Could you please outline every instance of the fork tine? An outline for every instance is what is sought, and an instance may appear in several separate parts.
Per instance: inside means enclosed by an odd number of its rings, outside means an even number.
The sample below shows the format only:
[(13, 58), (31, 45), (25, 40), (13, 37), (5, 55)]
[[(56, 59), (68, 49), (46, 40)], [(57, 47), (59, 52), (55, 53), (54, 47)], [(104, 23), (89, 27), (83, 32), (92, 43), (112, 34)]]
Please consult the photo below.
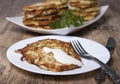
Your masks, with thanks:
[(79, 41), (77, 39), (77, 42), (81, 48), (84, 53), (87, 54), (87, 53)]
[(78, 54), (82, 56), (83, 55), (80, 48), (79, 48), (77, 43), (75, 42), (77, 41), (70, 41), (70, 43)]
[(80, 46), (79, 47), (79, 43), (78, 40), (75, 40), (74, 43), (75, 43), (77, 48), (78, 48), (79, 53), (84, 54), (84, 53)]
[(76, 52), (79, 54), (78, 49), (75, 44), (74, 41), (70, 41), (70, 43)]
[[(82, 51), (83, 47), (81, 48), (82, 45), (76, 40), (72, 40), (74, 41), (70, 41), (70, 43), (73, 47), (77, 54), (78, 54), (82, 57), (88, 59), (93, 59), (89, 56), (85, 54), (89, 54), (84, 50), (83, 49)], [(84, 53), (84, 51), (85, 51), (85, 52)]]

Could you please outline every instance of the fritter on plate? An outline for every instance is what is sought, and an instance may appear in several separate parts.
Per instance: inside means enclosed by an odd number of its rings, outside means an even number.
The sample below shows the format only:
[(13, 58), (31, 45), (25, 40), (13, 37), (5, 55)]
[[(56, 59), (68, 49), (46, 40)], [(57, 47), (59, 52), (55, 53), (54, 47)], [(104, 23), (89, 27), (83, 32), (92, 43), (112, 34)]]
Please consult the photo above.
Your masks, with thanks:
[[(25, 60), (31, 64), (32, 64), (36, 65), (42, 69), (49, 70), (54, 72), (58, 72), (74, 69), (78, 68), (82, 66), (81, 58), (80, 57), (74, 50), (71, 44), (70, 43), (59, 40), (53, 39), (42, 39), (44, 40), (40, 40), (36, 42), (29, 44), (27, 44), (24, 48), (17, 50), (18, 52), (22, 54), (22, 60)], [(48, 49), (47, 51), (45, 50)], [(59, 52), (61, 53), (58, 53)]]

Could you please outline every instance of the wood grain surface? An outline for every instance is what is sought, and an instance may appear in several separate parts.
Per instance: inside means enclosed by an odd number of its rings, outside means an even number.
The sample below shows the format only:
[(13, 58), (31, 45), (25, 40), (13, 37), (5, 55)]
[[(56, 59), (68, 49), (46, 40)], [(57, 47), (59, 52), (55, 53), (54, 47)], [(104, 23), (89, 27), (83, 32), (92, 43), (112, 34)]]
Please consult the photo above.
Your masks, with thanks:
[[(20, 41), (20, 40), (32, 37), (41, 36), (45, 35), (43, 34), (35, 33), (25, 30), (18, 26), (14, 24), (7, 21), (6, 18), (8, 16), (19, 16), (23, 14), (22, 7), (28, 4), (36, 3), (37, 2), (41, 2), (45, 0), (1, 0), (0, 5), (0, 84), (96, 84), (95, 80), (94, 79), (95, 74), (99, 72), (99, 69), (88, 73), (75, 75), (71, 76), (54, 76), (42, 75), (28, 72), (18, 68), (13, 65), (7, 60), (6, 56), (6, 52), (8, 48), (9, 47), (16, 42)], [(97, 42), (102, 43), (100, 44), (105, 45), (108, 38), (110, 37), (114, 37), (116, 41), (116, 46), (115, 51), (113, 57), (113, 61), (111, 67), (115, 69), (119, 75), (120, 73), (120, 0), (98, 0), (99, 4), (100, 5), (104, 5), (108, 4), (110, 6), (108, 10), (103, 17), (93, 24), (79, 31), (78, 31), (68, 35), (71, 36), (77, 36), (90, 39)], [(108, 76), (107, 79), (103, 84), (114, 84)]]

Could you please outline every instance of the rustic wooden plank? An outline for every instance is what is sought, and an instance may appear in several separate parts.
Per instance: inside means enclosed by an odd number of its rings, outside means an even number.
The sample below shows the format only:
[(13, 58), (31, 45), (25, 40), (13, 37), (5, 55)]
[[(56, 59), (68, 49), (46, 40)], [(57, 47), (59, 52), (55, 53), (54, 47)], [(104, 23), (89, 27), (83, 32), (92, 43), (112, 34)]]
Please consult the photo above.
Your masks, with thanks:
[[(37, 36), (41, 36), (44, 34), (40, 34), (32, 32), (25, 30), (20, 27), (9, 22), (4, 18), (7, 16), (17, 16), (22, 15), (23, 11), (22, 12), (22, 7), (25, 5), (35, 3), (40, 1), (36, 0), (22, 0), (24, 1), (16, 0), (6, 0), (8, 1), (2, 0), (2, 3), (0, 3), (0, 25), (0, 84), (87, 84), (96, 84), (94, 80), (94, 75), (100, 70), (93, 71), (88, 73), (75, 75), (71, 76), (50, 76), (37, 74), (25, 71), (16, 67), (9, 62), (6, 57), (6, 52), (9, 46), (10, 46), (16, 42), (21, 40), (24, 39)], [(120, 30), (120, 7), (120, 1), (118, 0), (99, 0), (99, 5), (102, 5), (109, 4), (110, 6), (109, 10), (108, 10), (102, 18), (95, 23), (81, 30), (74, 33), (68, 35), (75, 36), (77, 36), (87, 38), (98, 42), (102, 44), (103, 45), (105, 45), (107, 40), (110, 36), (115, 38), (116, 42), (116, 47), (113, 58), (113, 62), (111, 66), (116, 70), (119, 75), (120, 73), (120, 34), (119, 36)], [(102, 84), (113, 84), (113, 82), (107, 76), (107, 80)], [(46, 1), (44, 0), (39, 0), (42, 1)]]

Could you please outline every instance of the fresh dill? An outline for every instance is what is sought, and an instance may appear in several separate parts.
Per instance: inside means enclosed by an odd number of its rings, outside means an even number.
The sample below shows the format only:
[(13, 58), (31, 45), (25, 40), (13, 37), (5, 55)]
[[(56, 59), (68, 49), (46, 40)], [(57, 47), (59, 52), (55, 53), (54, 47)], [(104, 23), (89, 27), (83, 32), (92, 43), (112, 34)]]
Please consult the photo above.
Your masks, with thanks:
[(54, 29), (63, 28), (68, 27), (72, 26), (71, 25), (76, 27), (81, 26), (83, 22), (83, 18), (82, 17), (78, 15), (74, 15), (73, 12), (75, 10), (65, 10), (61, 16), (60, 20), (57, 21), (50, 24), (50, 26)]

